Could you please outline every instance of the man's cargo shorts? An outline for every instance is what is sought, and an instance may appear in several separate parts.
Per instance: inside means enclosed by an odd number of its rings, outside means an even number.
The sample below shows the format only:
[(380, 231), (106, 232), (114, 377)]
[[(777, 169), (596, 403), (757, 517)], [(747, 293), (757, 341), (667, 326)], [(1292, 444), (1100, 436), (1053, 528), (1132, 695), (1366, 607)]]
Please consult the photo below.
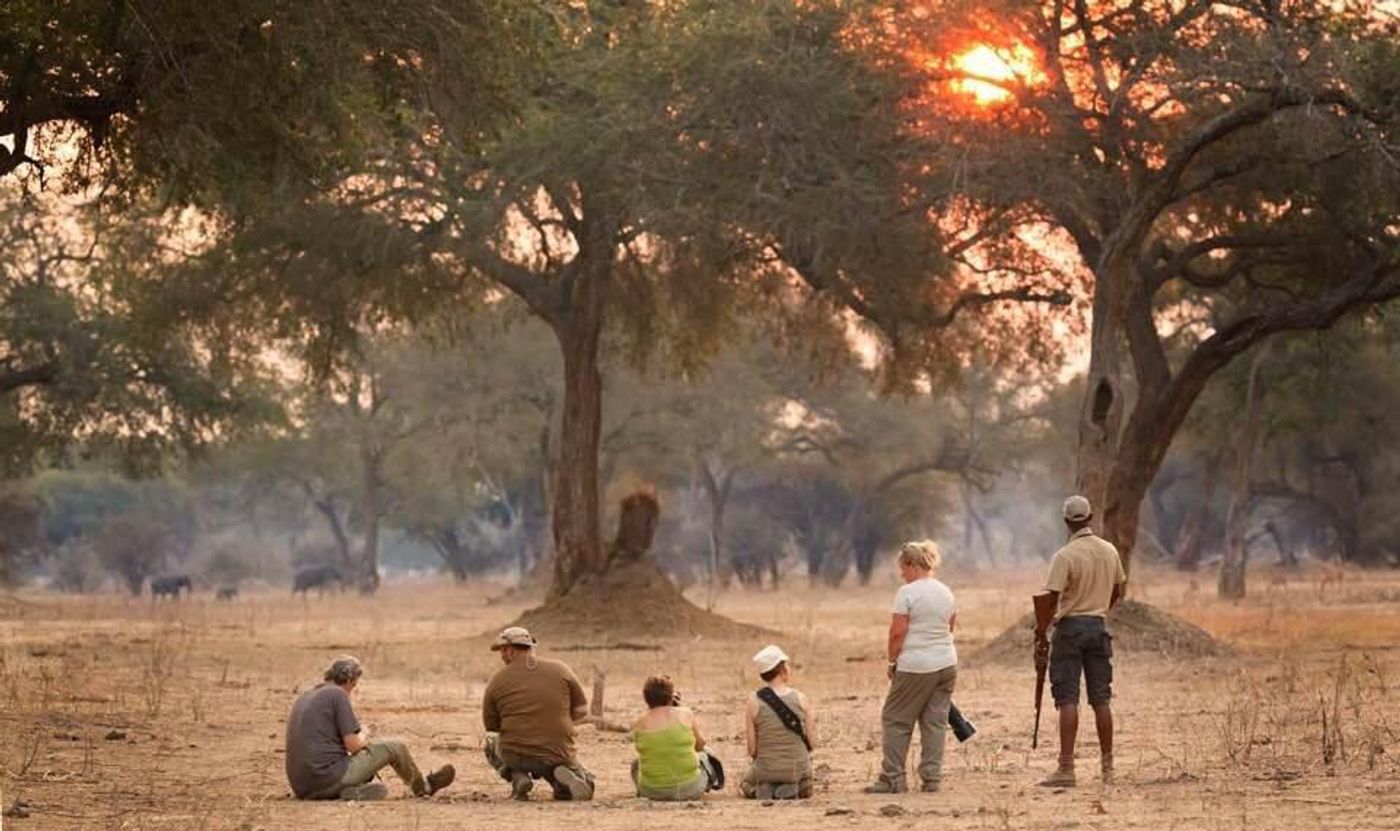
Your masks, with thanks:
[(1075, 616), (1062, 619), (1054, 626), (1049, 663), (1052, 696), (1056, 707), (1079, 704), (1081, 672), (1086, 681), (1087, 698), (1090, 705), (1107, 704), (1111, 698), (1112, 672), (1112, 637), (1108, 632), (1103, 618), (1096, 616)]

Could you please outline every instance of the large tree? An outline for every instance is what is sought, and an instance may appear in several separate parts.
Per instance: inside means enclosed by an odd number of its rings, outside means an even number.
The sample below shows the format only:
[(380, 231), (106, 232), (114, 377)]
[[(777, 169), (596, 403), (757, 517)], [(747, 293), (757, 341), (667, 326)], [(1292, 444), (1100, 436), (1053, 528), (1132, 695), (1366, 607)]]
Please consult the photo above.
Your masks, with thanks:
[[(935, 137), (946, 152), (929, 159), (951, 195), (988, 216), (1019, 217), (1023, 228), (1038, 228), (1041, 247), (1065, 261), (1055, 271), (1067, 282), (1082, 274), (1091, 290), (1088, 377), (1079, 422), (1076, 486), (1093, 500), (1103, 533), (1131, 558), (1141, 501), (1178, 429), (1209, 379), (1250, 347), (1278, 332), (1328, 328), (1345, 315), (1400, 297), (1400, 168), (1395, 155), (1400, 58), (1393, 24), (1364, 4), (1342, 8), (1312, 1), (1235, 3), (1050, 0), (1011, 0), (994, 4), (955, 2), (890, 11), (887, 44), (923, 72), (930, 83), (908, 105), (919, 117), (910, 126)], [(897, 327), (900, 315), (886, 311), (882, 318)]]
[[(684, 370), (701, 362), (724, 337), (731, 311), (740, 303), (762, 304), (795, 334), (845, 334), (831, 304), (801, 304), (796, 282), (776, 258), (772, 226), (755, 227), (766, 203), (784, 211), (779, 227), (821, 273), (844, 262), (901, 267), (900, 278), (925, 285), (939, 274), (937, 253), (927, 246), (928, 219), (899, 220), (902, 184), (897, 163), (852, 180), (824, 154), (834, 147), (842, 165), (859, 168), (869, 135), (894, 136), (895, 98), (868, 95), (881, 84), (877, 66), (844, 46), (846, 13), (838, 4), (652, 4), (589, 2), (561, 14), (558, 37), (531, 78), (517, 119), (480, 151), (477, 134), (462, 134), (431, 105), (415, 110), (392, 153), (315, 198), (268, 215), (213, 259), (231, 295), (264, 305), (261, 319), (295, 320), (282, 334), (302, 339), (306, 355), (332, 362), (354, 332), (395, 320), (423, 320), (448, 302), (459, 308), (512, 295), (548, 327), (563, 359), (563, 394), (551, 489), (554, 542), (554, 595), (564, 595), (585, 575), (606, 570), (608, 560), (601, 540), (598, 471), (603, 411), (603, 350)], [(766, 153), (751, 152), (742, 126), (762, 112), (733, 88), (747, 83), (728, 74), (739, 65), (748, 78), (763, 61), (772, 63), (789, 95), (800, 92), (819, 117), (781, 135), (820, 169), (767, 169), (774, 139), (752, 136)], [(798, 196), (782, 192), (778, 180), (790, 173), (821, 182)], [(757, 32), (730, 44), (740, 52), (712, 60), (731, 33)], [(841, 205), (843, 222), (820, 220), (822, 202)], [(716, 151), (730, 147), (745, 151), (715, 163)], [(776, 88), (758, 97), (762, 106), (775, 103)]]
[(89, 452), (106, 440), (123, 451), (122, 460), (154, 463), (177, 440), (204, 441), (221, 435), (233, 417), (253, 414), (232, 395), (243, 359), (259, 349), (232, 320), (190, 314), (218, 300), (219, 285), (190, 283), (176, 293), (160, 279), (206, 236), (229, 229), (243, 216), (329, 186), (347, 169), (363, 167), (403, 126), (404, 115), (430, 101), (442, 120), (464, 135), (478, 135), (508, 110), (516, 63), (529, 52), (536, 6), (516, 0), (438, 0), (375, 5), (334, 0), (291, 4), (270, 0), (139, 4), (125, 0), (75, 0), (61, 3), (16, 2), (0, 5), (0, 229), (6, 255), (0, 271), (0, 449), (8, 475), (42, 458), (53, 462), (78, 442)]

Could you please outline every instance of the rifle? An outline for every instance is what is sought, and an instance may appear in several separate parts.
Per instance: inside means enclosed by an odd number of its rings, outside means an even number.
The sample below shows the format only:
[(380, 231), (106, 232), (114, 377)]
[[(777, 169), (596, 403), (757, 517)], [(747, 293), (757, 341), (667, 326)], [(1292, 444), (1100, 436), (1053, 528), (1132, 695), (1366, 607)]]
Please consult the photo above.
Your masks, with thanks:
[(1038, 748), (1038, 734), (1042, 708), (1043, 694), (1049, 656), (1049, 641), (1046, 633), (1055, 615), (1058, 597), (1053, 593), (1045, 591), (1034, 594), (1032, 598), (1035, 621), (1035, 637), (1033, 658), (1036, 674), (1035, 697), (1035, 718), (1033, 730), (1032, 749)]

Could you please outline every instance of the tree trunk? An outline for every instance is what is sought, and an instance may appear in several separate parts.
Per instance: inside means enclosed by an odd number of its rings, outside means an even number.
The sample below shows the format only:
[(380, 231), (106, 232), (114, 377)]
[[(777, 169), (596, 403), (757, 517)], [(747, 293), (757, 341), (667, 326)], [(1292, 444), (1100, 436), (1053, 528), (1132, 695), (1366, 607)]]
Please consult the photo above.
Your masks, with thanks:
[(1219, 576), (1218, 595), (1226, 599), (1240, 599), (1246, 595), (1246, 571), (1248, 555), (1246, 534), (1252, 499), (1252, 472), (1254, 452), (1259, 428), (1262, 393), (1261, 386), (1261, 367), (1267, 355), (1267, 348), (1261, 348), (1256, 355), (1250, 369), (1248, 382), (1245, 420), (1240, 429), (1235, 452), (1235, 465), (1230, 504), (1227, 516), (1225, 548)]
[(712, 607), (716, 595), (721, 587), (728, 588), (730, 581), (730, 574), (724, 554), (724, 526), (728, 499), (734, 479), (735, 471), (729, 470), (717, 478), (705, 460), (701, 458), (696, 462), (702, 487), (710, 504), (709, 555), (709, 601), (708, 606)]
[(1220, 461), (1219, 456), (1213, 456), (1205, 460), (1203, 491), (1200, 502), (1184, 526), (1177, 542), (1177, 568), (1182, 571), (1193, 572), (1197, 569), (1201, 558), (1205, 529), (1211, 515), (1211, 505), (1218, 480), (1218, 468)]
[(433, 545), (449, 570), (456, 582), (461, 583), (465, 582), (468, 577), (466, 555), (455, 527), (448, 525), (433, 532), (431, 537)]
[(340, 559), (340, 565), (347, 575), (358, 573), (350, 541), (331, 497), (316, 497), (310, 486), (302, 483), (308, 494), (312, 494), (312, 503), (315, 508), (325, 518), (333, 536)]
[(1111, 500), (1110, 479), (1120, 455), (1120, 436), (1124, 413), (1122, 356), (1124, 351), (1123, 300), (1132, 267), (1125, 256), (1096, 268), (1091, 330), (1090, 359), (1084, 400), (1080, 408), (1075, 486), (1079, 493), (1088, 498), (1095, 511), (1100, 534), (1119, 547), (1125, 569), (1129, 567), (1136, 526), (1136, 508), (1131, 519), (1121, 516), (1117, 501)]
[(858, 503), (849, 521), (849, 538), (859, 584), (868, 587), (872, 578), (879, 545), (879, 534), (874, 517), (870, 500), (866, 499)]
[(598, 471), (602, 413), (602, 379), (598, 364), (600, 338), (603, 322), (603, 282), (607, 265), (603, 263), (593, 268), (581, 268), (563, 315), (552, 326), (562, 352), (564, 368), (564, 396), (557, 465), (555, 471), (552, 525), (554, 540), (554, 573), (549, 595), (553, 599), (567, 594), (583, 574), (600, 572), (606, 565), (600, 534)]
[(380, 524), (383, 510), (382, 495), (381, 459), (378, 452), (370, 448), (362, 450), (363, 466), (363, 485), (362, 508), (364, 528), (364, 536), (360, 568), (360, 590), (362, 594), (373, 594), (379, 586), (380, 576), (378, 567)]

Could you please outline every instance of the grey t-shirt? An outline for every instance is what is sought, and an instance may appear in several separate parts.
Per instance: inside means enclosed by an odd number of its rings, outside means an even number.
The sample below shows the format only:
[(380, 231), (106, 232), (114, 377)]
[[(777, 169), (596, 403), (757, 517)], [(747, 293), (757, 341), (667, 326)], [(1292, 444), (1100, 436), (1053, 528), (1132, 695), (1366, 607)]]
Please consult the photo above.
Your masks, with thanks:
[(342, 687), (330, 683), (322, 683), (301, 695), (293, 705), (287, 721), (285, 763), (288, 780), (297, 798), (307, 798), (338, 783), (346, 771), (348, 760), (343, 737), (360, 731), (360, 726), (352, 708), (349, 696)]

